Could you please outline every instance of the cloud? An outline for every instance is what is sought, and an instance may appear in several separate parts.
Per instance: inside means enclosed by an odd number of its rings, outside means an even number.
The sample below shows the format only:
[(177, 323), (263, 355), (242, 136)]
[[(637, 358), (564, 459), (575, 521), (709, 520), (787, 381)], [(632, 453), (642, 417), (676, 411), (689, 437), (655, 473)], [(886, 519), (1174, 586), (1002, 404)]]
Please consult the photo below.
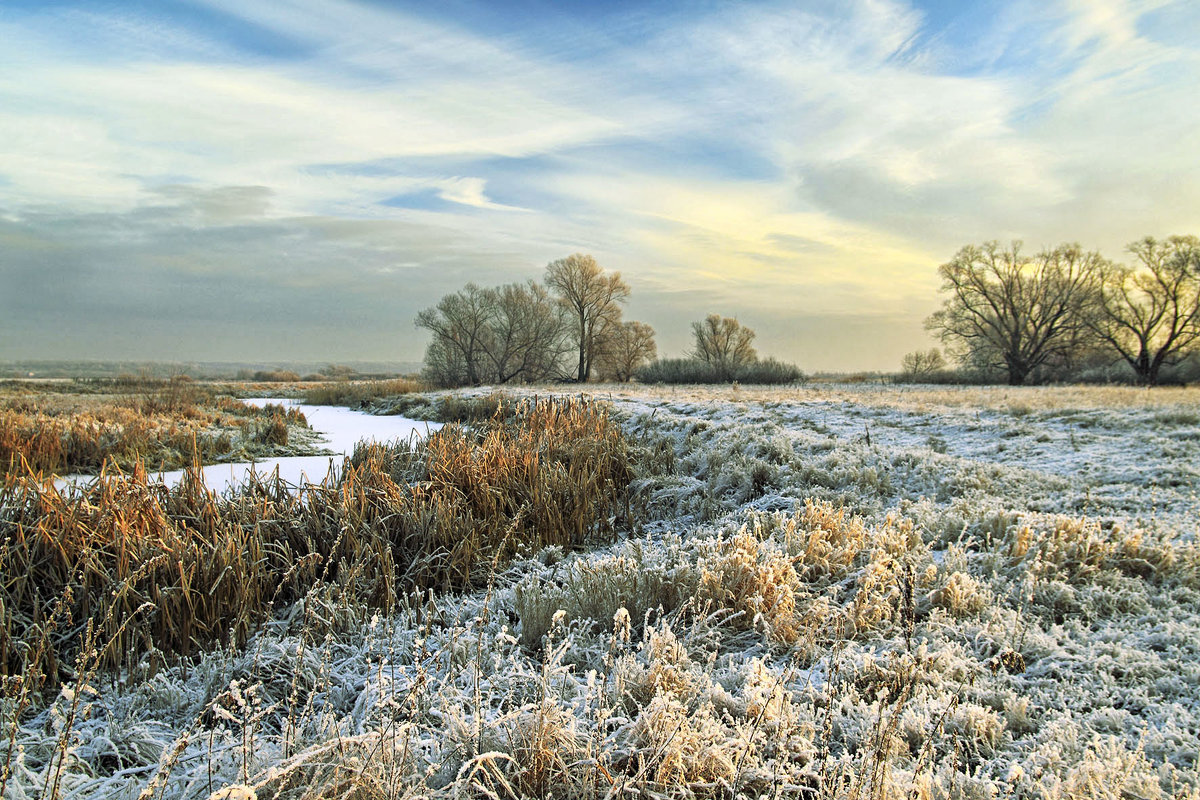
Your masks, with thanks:
[[(534, 275), (551, 259), (582, 249), (624, 273), (636, 291), (630, 310), (660, 327), (664, 354), (686, 347), (687, 322), (715, 310), (739, 313), (785, 356), (817, 364), (886, 367), (906, 349), (930, 346), (919, 323), (938, 303), (935, 266), (967, 242), (1023, 237), (1033, 248), (1077, 239), (1113, 254), (1138, 235), (1186, 232), (1200, 210), (1200, 167), (1194, 155), (1200, 111), (1190, 97), (1200, 80), (1198, 21), (1183, 2), (1014, 2), (1000, 9), (917, 7), (896, 0), (715, 4), (701, 10), (555, 12), (506, 20), (489, 7), (388, 6), (347, 0), (262, 3), (207, 0), (131, 11), (55, 7), (9, 14), (0, 24), (0, 216), (7, 319), (0, 324), (4, 352), (34, 355), (43, 338), (21, 336), (21, 330), (64, 330), (63, 347), (136, 346), (214, 348), (309, 346), (316, 325), (324, 347), (374, 347), (373, 355), (420, 355), (410, 316), (467, 280), (490, 284)], [(166, 334), (171, 321), (203, 331), (205, 318), (221, 325), (180, 342)], [(151, 325), (162, 336), (120, 339), (122, 324)], [(845, 340), (813, 333), (848, 319)], [(235, 319), (255, 337), (227, 333)]]

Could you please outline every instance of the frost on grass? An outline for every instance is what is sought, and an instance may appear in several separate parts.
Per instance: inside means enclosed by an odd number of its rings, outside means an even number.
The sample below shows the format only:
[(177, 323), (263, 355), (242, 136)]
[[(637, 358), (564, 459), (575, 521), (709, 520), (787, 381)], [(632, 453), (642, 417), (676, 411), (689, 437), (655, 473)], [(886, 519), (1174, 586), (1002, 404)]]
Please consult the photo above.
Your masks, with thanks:
[[(638, 500), (651, 515), (644, 533), (600, 549), (570, 553), (554, 546), (510, 564), (479, 593), (411, 596), (387, 614), (368, 611), (333, 586), (317, 586), (258, 630), (247, 645), (168, 666), (151, 654), (125, 675), (102, 675), (85, 687), (67, 681), (56, 698), (31, 702), (8, 727), (6, 797), (520, 797), (614, 797), (1197, 798), (1200, 730), (1200, 559), (1191, 531), (1174, 526), (1182, 500), (1156, 508), (1137, 505), (1146, 472), (1170, 468), (1170, 454), (1133, 472), (1118, 464), (1127, 484), (1108, 483), (1106, 501), (1087, 475), (965, 454), (965, 444), (925, 447), (926, 431), (904, 438), (896, 397), (877, 398), (875, 409), (894, 421), (898, 433), (861, 439), (814, 430), (814, 413), (786, 400), (730, 401), (727, 397), (614, 399), (645, 453)], [(1030, 427), (1055, 413), (1037, 397), (980, 407)], [(819, 425), (851, 432), (867, 411), (857, 410), (851, 425), (829, 404)], [(918, 413), (958, 421), (962, 407), (946, 404)], [(1149, 417), (1162, 411), (1121, 408), (1109, 415)], [(11, 697), (2, 710), (7, 721), (19, 710)]]

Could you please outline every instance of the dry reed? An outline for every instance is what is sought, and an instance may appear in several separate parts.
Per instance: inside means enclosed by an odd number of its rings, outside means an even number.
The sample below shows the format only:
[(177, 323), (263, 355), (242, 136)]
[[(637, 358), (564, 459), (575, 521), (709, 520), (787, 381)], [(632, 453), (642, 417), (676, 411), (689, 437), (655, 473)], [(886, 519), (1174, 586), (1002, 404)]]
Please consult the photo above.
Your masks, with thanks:
[(387, 380), (363, 381), (336, 381), (317, 384), (306, 387), (303, 392), (304, 403), (318, 405), (333, 405), (353, 407), (362, 407), (376, 400), (423, 391), (426, 387), (418, 381), (405, 378), (398, 378)]
[[(478, 432), (451, 425), (410, 447), (372, 445), (358, 449), (338, 477), (294, 490), (277, 479), (254, 478), (228, 496), (208, 491), (197, 468), (173, 489), (150, 481), (144, 469), (104, 471), (88, 488), (63, 491), (33, 473), (8, 477), (0, 493), (0, 670), (9, 675), (36, 669), (52, 685), (77, 642), (72, 625), (47, 625), (56, 602), (65, 597), (73, 625), (97, 619), (101, 639), (112, 642), (100, 659), (105, 666), (127, 665), (150, 648), (183, 655), (214, 646), (242, 643), (273, 604), (293, 602), (322, 580), (372, 607), (390, 609), (400, 593), (412, 590), (462, 590), (478, 584), (485, 569), (521, 551), (550, 545), (577, 546), (601, 536), (627, 511), (627, 486), (632, 474), (631, 455), (618, 426), (596, 405), (578, 400), (524, 402), (509, 416), (499, 415)], [(24, 646), (34, 639), (49, 639), (45, 648)]]
[(188, 385), (179, 388), (171, 381), (160, 390), (129, 396), (89, 397), (80, 409), (81, 395), (70, 402), (59, 396), (48, 402), (43, 398), (15, 397), (0, 406), (0, 471), (17, 474), (25, 470), (61, 474), (95, 474), (109, 461), (128, 471), (139, 463), (156, 470), (181, 468), (198, 459), (207, 464), (242, 457), (244, 452), (288, 446), (290, 427), (308, 428), (302, 412), (270, 404), (258, 409), (226, 397), (216, 397)]

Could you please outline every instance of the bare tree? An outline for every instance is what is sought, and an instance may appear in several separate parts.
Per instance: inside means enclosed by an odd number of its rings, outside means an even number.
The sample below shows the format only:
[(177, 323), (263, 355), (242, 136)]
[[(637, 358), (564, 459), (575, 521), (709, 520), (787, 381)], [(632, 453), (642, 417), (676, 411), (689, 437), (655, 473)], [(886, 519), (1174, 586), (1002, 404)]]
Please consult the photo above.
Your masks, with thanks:
[(694, 357), (710, 365), (717, 372), (719, 379), (726, 380), (736, 377), (737, 368), (757, 361), (757, 353), (751, 344), (755, 336), (755, 332), (742, 324), (735, 318), (723, 317), (717, 314), (710, 314), (701, 322), (692, 323), (692, 327), (695, 344)]
[(429, 385), (444, 387), (459, 387), (469, 383), (467, 366), (462, 351), (442, 337), (435, 335), (426, 348), (422, 376)]
[(431, 380), (442, 385), (478, 385), (482, 384), (485, 365), (485, 340), (488, 334), (488, 327), (496, 313), (492, 292), (469, 282), (463, 290), (443, 297), (436, 307), (420, 311), (414, 324), (432, 331), (433, 339), (426, 353), (426, 368)]
[(1161, 366), (1176, 364), (1200, 338), (1200, 240), (1193, 236), (1173, 236), (1163, 241), (1147, 237), (1127, 247), (1139, 262), (1133, 269), (1110, 264), (1103, 270), (1097, 311), (1088, 318), (1096, 334), (1116, 351), (1133, 369), (1139, 382), (1148, 385), (1157, 385)]
[(433, 338), (426, 353), (426, 377), (436, 384), (450, 386), (544, 380), (558, 375), (566, 348), (562, 309), (543, 287), (531, 281), (525, 284), (516, 283), (496, 288), (483, 288), (470, 284), (459, 292), (446, 296), (433, 308), (420, 312), (416, 324), (432, 331)]
[(966, 246), (938, 269), (943, 279), (942, 290), (951, 293), (941, 309), (925, 322), (962, 360), (972, 363), (993, 363), (1006, 369), (1009, 384), (1022, 385), (1033, 370), (1058, 358), (1068, 358), (1086, 342), (1089, 332), (1085, 321), (1089, 303), (1094, 301), (1098, 271), (1107, 262), (1096, 252), (1085, 252), (1077, 245), (1063, 245), (1030, 258), (1021, 253), (1019, 241), (1002, 250), (996, 241), (979, 246)]
[(494, 310), (483, 340), (484, 351), (490, 367), (490, 381), (505, 383), (515, 380), (530, 382), (546, 380), (556, 375), (566, 349), (562, 310), (545, 289), (534, 281), (524, 284), (514, 283), (489, 291)]
[(578, 365), (575, 378), (581, 383), (590, 378), (599, 340), (599, 335), (607, 325), (616, 325), (620, 317), (620, 305), (629, 296), (630, 290), (617, 272), (606, 274), (592, 256), (577, 253), (550, 263), (546, 269), (545, 283), (554, 292), (565, 309), (570, 320), (571, 339), (578, 351)]
[(639, 367), (654, 360), (657, 355), (654, 329), (648, 324), (636, 321), (629, 321), (608, 326), (602, 334), (597, 357), (597, 369), (604, 377), (623, 382), (628, 382)]
[(939, 371), (945, 369), (946, 363), (941, 351), (935, 347), (925, 351), (914, 351), (904, 355), (901, 362), (902, 373), (906, 378), (913, 379), (926, 378)]

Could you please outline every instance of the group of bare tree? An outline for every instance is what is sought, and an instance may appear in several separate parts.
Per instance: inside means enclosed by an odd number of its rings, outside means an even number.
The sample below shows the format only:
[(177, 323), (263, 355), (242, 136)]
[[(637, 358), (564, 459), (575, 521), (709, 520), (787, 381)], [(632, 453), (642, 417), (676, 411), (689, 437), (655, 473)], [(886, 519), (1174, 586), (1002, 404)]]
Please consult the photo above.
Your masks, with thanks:
[(720, 380), (732, 380), (741, 368), (756, 361), (757, 354), (751, 343), (755, 337), (755, 332), (742, 324), (735, 318), (723, 317), (717, 314), (710, 314), (701, 322), (691, 323), (695, 345), (693, 357), (709, 365)]
[[(1136, 262), (1131, 266), (1114, 263), (1095, 251), (1085, 251), (1075, 243), (1027, 256), (1018, 242), (1004, 249), (996, 242), (962, 248), (952, 260), (939, 268), (947, 301), (926, 323), (964, 367), (984, 373), (1002, 371), (1010, 384), (1022, 384), (1039, 371), (1061, 371), (1084, 358), (1106, 352), (1130, 365), (1138, 383), (1156, 385), (1163, 367), (1180, 362), (1200, 341), (1200, 238), (1175, 235), (1163, 241), (1148, 237), (1128, 246)], [(931, 354), (910, 353), (905, 359), (905, 372), (931, 371)]]
[(548, 264), (543, 285), (533, 281), (485, 289), (473, 284), (445, 297), (434, 307), (419, 312), (415, 324), (433, 333), (425, 355), (425, 377), (436, 385), (457, 386), (573, 379), (584, 383), (595, 376), (628, 381), (636, 369), (656, 356), (653, 328), (644, 323), (622, 321), (622, 306), (631, 291), (618, 272), (606, 273), (590, 255), (575, 254)]
[(711, 313), (704, 320), (692, 323), (694, 347), (684, 358), (661, 359), (638, 370), (637, 378), (646, 383), (690, 384), (711, 383), (735, 383), (778, 384), (790, 383), (803, 379), (803, 374), (796, 365), (779, 361), (772, 358), (760, 359), (752, 344), (756, 333), (736, 319)]

